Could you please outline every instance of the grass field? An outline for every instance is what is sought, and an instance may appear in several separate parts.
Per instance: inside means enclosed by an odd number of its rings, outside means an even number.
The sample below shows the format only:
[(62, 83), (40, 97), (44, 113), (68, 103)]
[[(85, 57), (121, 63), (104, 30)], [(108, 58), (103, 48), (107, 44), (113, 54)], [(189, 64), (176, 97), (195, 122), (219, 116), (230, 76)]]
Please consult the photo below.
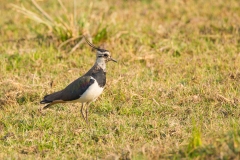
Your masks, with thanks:
[[(70, 24), (66, 33), (57, 26), (42, 24), (19, 12), (12, 4), (20, 6), (24, 5), (26, 9), (43, 17), (31, 1), (19, 0), (0, 0), (0, 67), (0, 159), (136, 159), (240, 159), (240, 22), (240, 0), (234, 0), (169, 0), (113, 1), (109, 0), (75, 1), (62, 0), (63, 6), (58, 1), (50, 0), (36, 1), (51, 17), (54, 22)], [(81, 44), (76, 50), (69, 53), (78, 40), (73, 41), (59, 49), (60, 45), (69, 38), (75, 38), (83, 33), (87, 33), (92, 36), (95, 45), (102, 46), (111, 51), (113, 58), (118, 59), (118, 64), (108, 62), (107, 85), (101, 97), (90, 106), (90, 122), (88, 126), (81, 117), (80, 110), (81, 104), (59, 104), (41, 112), (38, 110), (43, 106), (39, 104), (44, 95), (62, 89), (68, 84), (82, 75), (92, 66), (95, 60), (95, 54), (86, 43)]]

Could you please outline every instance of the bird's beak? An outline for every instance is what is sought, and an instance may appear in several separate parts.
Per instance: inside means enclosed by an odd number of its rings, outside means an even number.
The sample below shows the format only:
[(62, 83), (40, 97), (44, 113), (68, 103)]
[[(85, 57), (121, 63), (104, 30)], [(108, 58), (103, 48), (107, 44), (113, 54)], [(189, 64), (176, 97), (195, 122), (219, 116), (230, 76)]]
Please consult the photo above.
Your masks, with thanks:
[(116, 62), (117, 64), (117, 61), (110, 57), (109, 60), (110, 61)]

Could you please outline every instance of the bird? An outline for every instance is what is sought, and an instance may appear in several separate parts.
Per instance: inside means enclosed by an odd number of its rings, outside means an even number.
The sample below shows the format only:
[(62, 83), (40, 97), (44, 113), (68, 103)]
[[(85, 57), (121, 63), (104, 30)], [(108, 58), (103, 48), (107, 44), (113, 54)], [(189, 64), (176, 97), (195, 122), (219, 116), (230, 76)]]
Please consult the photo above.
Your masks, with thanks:
[[(46, 95), (40, 103), (41, 104), (48, 104), (42, 108), (46, 109), (55, 104), (62, 103), (76, 102), (80, 102), (82, 104), (81, 107), (80, 111), (82, 116), (84, 120), (88, 123), (88, 105), (99, 97), (103, 91), (106, 84), (106, 63), (110, 61), (117, 62), (116, 60), (111, 57), (111, 53), (108, 50), (97, 47), (88, 41), (86, 37), (83, 34), (83, 37), (89, 46), (96, 50), (96, 60), (94, 65), (93, 65), (89, 71), (88, 71), (82, 76), (75, 80), (63, 89), (59, 91)], [(84, 117), (84, 107), (86, 104), (85, 115)]]

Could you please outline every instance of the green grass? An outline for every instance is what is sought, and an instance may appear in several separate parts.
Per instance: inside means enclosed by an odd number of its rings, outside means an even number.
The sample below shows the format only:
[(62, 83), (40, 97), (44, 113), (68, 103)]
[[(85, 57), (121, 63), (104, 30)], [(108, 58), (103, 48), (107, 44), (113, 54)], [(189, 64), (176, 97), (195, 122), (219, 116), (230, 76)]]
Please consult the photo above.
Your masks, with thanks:
[[(64, 51), (59, 52), (58, 47), (62, 42), (50, 32), (46, 26), (37, 23), (10, 8), (10, 2), (19, 6), (22, 2), (27, 9), (35, 10), (27, 1), (0, 0), (0, 32), (1, 36), (0, 47), (0, 159), (136, 159), (240, 159), (240, 153), (240, 64), (240, 13), (238, 0), (218, 1), (191, 0), (187, 1), (146, 1), (101, 1), (93, 0), (91, 5), (86, 1), (76, 3), (77, 23), (83, 30), (93, 35), (93, 41), (97, 46), (101, 45), (112, 52), (112, 57), (118, 60), (118, 64), (108, 63), (107, 85), (101, 97), (90, 106), (90, 124), (86, 125), (79, 112), (81, 104), (59, 104), (41, 112), (39, 108), (44, 107), (38, 103), (46, 94), (59, 90), (86, 72), (93, 64), (95, 60), (95, 55), (86, 43), (70, 54)], [(57, 1), (37, 1), (48, 14), (63, 16), (65, 13)], [(73, 10), (73, 2), (63, 1), (70, 14)], [(26, 40), (15, 41), (22, 38)]]

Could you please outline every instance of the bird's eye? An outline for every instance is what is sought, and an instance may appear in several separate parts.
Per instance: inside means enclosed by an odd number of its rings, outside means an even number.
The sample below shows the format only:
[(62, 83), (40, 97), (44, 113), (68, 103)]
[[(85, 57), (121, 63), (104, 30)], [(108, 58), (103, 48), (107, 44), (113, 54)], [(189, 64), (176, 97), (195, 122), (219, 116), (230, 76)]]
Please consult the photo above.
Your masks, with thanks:
[(104, 54), (104, 57), (108, 57), (108, 54)]

